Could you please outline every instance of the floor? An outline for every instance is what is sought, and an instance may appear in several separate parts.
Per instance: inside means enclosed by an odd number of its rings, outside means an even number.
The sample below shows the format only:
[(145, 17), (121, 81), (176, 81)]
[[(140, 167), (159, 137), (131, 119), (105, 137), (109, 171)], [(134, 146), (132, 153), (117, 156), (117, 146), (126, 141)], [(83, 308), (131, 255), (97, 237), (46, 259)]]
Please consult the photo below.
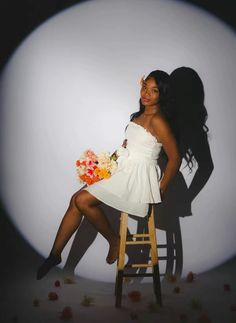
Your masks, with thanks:
[(151, 283), (141, 283), (137, 281), (125, 281), (124, 286), (122, 304), (122, 309), (115, 308), (114, 283), (103, 283), (69, 275), (59, 268), (54, 268), (41, 282), (35, 279), (36, 270), (42, 259), (19, 235), (3, 213), (0, 221), (1, 235), (1, 252), (3, 256), (0, 268), (1, 289), (0, 298), (0, 323), (53, 323), (66, 321), (73, 323), (101, 322), (124, 323), (134, 322), (151, 323), (175, 323), (180, 322), (211, 323), (236, 323), (236, 258), (232, 259), (223, 265), (208, 272), (193, 276), (189, 275), (189, 283), (186, 276), (179, 279), (170, 276), (162, 279), (163, 307), (156, 305)]

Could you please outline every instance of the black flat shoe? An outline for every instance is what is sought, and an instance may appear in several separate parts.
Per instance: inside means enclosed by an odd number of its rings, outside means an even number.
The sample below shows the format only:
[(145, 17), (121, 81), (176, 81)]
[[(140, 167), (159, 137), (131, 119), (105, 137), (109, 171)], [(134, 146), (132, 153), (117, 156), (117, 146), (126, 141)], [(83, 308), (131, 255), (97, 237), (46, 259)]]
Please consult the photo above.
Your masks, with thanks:
[(57, 265), (61, 262), (61, 257), (59, 256), (50, 255), (43, 263), (39, 268), (37, 272), (37, 280), (39, 280), (43, 278), (49, 271), (52, 268)]

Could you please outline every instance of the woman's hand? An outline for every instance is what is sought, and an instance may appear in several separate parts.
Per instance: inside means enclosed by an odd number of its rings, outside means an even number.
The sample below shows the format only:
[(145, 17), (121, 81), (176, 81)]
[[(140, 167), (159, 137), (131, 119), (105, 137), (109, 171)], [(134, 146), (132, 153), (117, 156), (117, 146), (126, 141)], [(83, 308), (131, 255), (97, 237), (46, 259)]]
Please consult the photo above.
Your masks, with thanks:
[(123, 142), (122, 147), (126, 148), (127, 144), (127, 140), (126, 138)]
[[(115, 161), (118, 159), (119, 155), (119, 149), (115, 151), (115, 152), (109, 157)], [(122, 146), (120, 147), (126, 148), (127, 144), (127, 140), (126, 138), (123, 142)]]

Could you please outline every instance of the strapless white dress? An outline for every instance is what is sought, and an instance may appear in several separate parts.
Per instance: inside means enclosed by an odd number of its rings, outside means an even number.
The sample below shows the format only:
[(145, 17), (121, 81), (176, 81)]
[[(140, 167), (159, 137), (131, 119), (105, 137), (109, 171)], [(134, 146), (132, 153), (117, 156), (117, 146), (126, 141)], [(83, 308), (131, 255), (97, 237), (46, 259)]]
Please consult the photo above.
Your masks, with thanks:
[(104, 203), (114, 208), (127, 213), (141, 217), (145, 217), (148, 212), (149, 204), (161, 203), (160, 189), (159, 188), (160, 172), (157, 161), (162, 145), (154, 136), (143, 127), (131, 121), (126, 128), (125, 137), (127, 140), (127, 144), (126, 148), (118, 149), (118, 154), (119, 156), (117, 160), (118, 166), (116, 171), (109, 179), (105, 179), (95, 183), (85, 188), (91, 194)]

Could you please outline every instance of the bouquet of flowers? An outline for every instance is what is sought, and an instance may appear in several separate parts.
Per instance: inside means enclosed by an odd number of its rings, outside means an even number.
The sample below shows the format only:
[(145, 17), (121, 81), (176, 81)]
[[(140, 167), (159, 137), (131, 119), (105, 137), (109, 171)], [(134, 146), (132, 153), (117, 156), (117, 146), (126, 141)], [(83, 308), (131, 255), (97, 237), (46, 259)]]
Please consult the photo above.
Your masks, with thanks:
[(91, 150), (87, 148), (82, 155), (79, 160), (76, 161), (76, 168), (78, 177), (80, 181), (89, 185), (90, 185), (102, 179), (106, 179), (110, 177), (114, 173), (117, 168), (116, 158), (115, 154), (110, 156), (108, 152), (103, 152), (96, 154)]

